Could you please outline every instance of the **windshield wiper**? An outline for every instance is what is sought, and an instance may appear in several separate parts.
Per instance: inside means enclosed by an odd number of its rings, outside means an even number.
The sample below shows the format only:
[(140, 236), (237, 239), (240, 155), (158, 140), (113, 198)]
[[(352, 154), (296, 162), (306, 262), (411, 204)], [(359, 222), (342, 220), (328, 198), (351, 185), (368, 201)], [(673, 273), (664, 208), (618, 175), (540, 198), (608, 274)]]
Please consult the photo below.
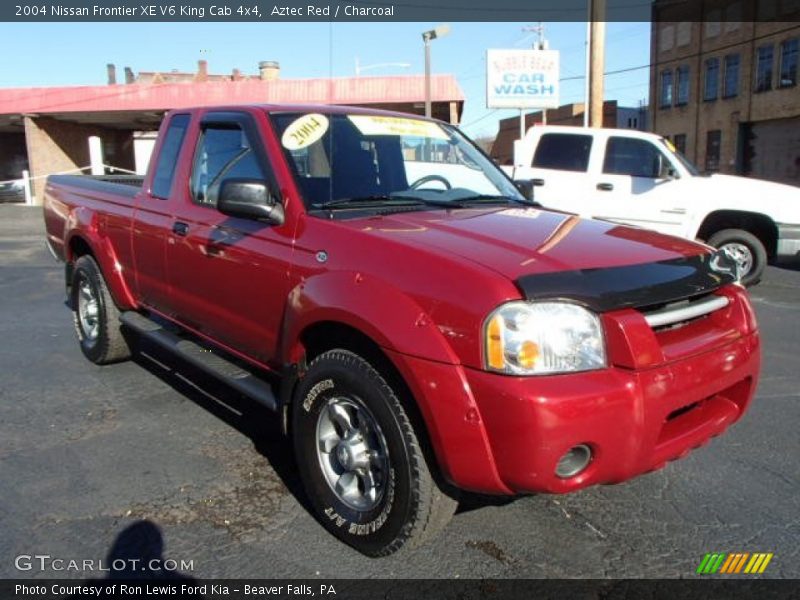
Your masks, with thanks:
[(424, 203), (416, 198), (405, 196), (376, 194), (372, 195), (356, 197), (335, 199), (320, 203), (313, 204), (314, 209), (326, 209), (354, 207), (352, 208), (379, 206), (397, 206), (414, 205)]
[(528, 206), (538, 206), (539, 204), (530, 200), (517, 199), (510, 196), (498, 195), (480, 194), (456, 199), (447, 204), (458, 206), (467, 206), (475, 204), (488, 204), (507, 203), (511, 202)]

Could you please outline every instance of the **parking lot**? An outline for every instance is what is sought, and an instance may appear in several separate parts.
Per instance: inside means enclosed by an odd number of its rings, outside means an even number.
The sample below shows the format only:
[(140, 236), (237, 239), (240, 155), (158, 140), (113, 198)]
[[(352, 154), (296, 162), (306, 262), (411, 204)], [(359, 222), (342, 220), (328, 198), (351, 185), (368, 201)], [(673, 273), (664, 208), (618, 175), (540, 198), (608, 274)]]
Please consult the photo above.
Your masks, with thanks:
[(769, 266), (763, 282), (752, 290), (763, 338), (763, 369), (757, 397), (748, 415), (723, 436), (668, 467), (623, 485), (595, 487), (570, 496), (533, 496), (510, 500), (469, 497), (444, 533), (430, 545), (383, 559), (367, 559), (329, 536), (307, 510), (288, 444), (280, 435), (277, 417), (159, 350), (144, 345), (134, 361), (97, 368), (84, 359), (74, 339), (70, 313), (64, 304), (63, 269), (44, 250), (40, 209), (0, 205), (0, 504), (0, 576), (5, 577), (102, 577), (101, 573), (17, 569), (15, 556), (39, 554), (80, 561), (153, 556), (192, 563), (181, 572), (191, 577), (340, 578), (389, 577), (435, 578), (646, 577), (691, 577), (706, 552), (774, 552), (765, 577), (800, 578), (800, 269)]

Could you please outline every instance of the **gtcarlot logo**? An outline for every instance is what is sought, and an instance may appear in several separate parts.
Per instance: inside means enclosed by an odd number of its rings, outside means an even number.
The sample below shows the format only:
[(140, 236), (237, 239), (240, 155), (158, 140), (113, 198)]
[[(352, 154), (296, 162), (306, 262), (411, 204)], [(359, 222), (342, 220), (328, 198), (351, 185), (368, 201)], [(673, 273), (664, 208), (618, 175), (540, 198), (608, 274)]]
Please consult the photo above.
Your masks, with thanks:
[(763, 574), (774, 555), (773, 553), (753, 553), (741, 552), (739, 553), (707, 553), (697, 568), (696, 573), (701, 574)]
[(118, 558), (108, 561), (97, 559), (71, 559), (55, 557), (45, 554), (38, 554), (32, 555), (25, 554), (15, 557), (14, 566), (19, 571), (87, 572), (126, 572), (131, 573), (147, 571), (152, 572), (163, 572), (194, 571), (194, 560), (178, 560), (156, 558), (148, 560), (133, 558), (128, 559)]

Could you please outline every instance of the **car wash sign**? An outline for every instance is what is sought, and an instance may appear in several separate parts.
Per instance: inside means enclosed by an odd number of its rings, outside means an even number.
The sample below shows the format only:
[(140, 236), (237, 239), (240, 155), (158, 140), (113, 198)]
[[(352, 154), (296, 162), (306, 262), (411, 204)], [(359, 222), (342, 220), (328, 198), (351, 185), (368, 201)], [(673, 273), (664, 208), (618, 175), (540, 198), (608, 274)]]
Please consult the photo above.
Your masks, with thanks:
[(559, 52), (550, 50), (539, 50), (493, 49), (487, 51), (487, 108), (557, 108), (559, 104)]

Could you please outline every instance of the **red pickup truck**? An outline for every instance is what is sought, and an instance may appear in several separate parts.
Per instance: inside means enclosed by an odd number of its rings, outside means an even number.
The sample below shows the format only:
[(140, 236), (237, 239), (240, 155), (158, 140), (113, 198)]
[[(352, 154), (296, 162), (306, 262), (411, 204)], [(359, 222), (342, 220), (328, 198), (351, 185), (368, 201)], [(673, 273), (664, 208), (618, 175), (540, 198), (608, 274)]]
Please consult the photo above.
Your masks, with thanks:
[(131, 341), (144, 335), (279, 413), (292, 440), (300, 475), (320, 521), (337, 537), (368, 555), (379, 556), (422, 541), (447, 523), (455, 508), (458, 489), (490, 494), (566, 493), (595, 484), (617, 483), (653, 470), (707, 442), (741, 417), (753, 397), (759, 372), (759, 337), (753, 311), (730, 256), (706, 246), (638, 229), (542, 210), (456, 128), (440, 122), (380, 111), (328, 106), (239, 106), (172, 111), (165, 118), (146, 178), (54, 176), (47, 181), (44, 203), (48, 246), (66, 265), (66, 285), (80, 347), (87, 358), (100, 365), (128, 358)]

